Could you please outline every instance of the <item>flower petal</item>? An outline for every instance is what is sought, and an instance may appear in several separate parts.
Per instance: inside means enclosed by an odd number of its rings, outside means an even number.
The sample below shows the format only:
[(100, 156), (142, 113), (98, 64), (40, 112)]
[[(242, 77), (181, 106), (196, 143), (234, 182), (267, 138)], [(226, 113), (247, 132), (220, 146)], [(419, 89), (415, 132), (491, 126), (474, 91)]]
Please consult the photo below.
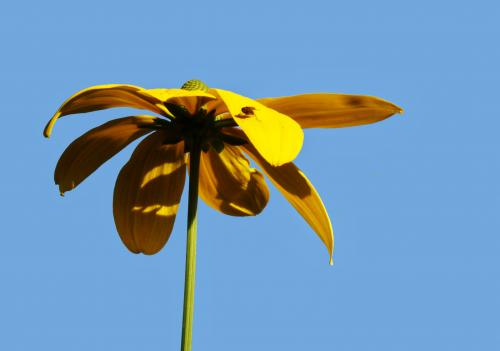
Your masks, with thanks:
[[(248, 154), (262, 169), (276, 187), (313, 229), (325, 245), (330, 255), (330, 261), (331, 265), (334, 246), (334, 240), (332, 226), (327, 212), (319, 195), (314, 187), (301, 170), (292, 163), (288, 163), (280, 166), (272, 166), (263, 158), (252, 144), (249, 143), (241, 146)], [(233, 129), (226, 132), (239, 137), (244, 137), (241, 131)]]
[(146, 90), (147, 93), (164, 102), (164, 103), (169, 102), (186, 107), (186, 108), (192, 115), (196, 112), (199, 107), (212, 100), (217, 98), (213, 95), (201, 90), (170, 89), (164, 89), (161, 88), (157, 89), (150, 89)]
[(184, 143), (180, 142), (176, 144), (165, 144), (164, 141), (170, 137), (168, 130), (161, 130), (147, 137), (139, 144), (128, 162), (121, 170), (115, 186), (113, 204), (113, 210), (116, 228), (122, 240), (129, 250), (135, 253), (154, 254), (161, 250), (169, 238), (175, 219), (184, 184), (186, 172), (184, 157)]
[(268, 108), (260, 103), (247, 97), (241, 96), (232, 92), (219, 89), (214, 89), (225, 104), (235, 121), (242, 129), (259, 152), (271, 165), (277, 166), (292, 161), (297, 155), (302, 147), (303, 139), (303, 132), (299, 124), (289, 117), (272, 109)]
[(266, 106), (289, 116), (299, 123), (302, 128), (332, 128), (356, 126), (373, 123), (386, 119), (394, 114), (404, 112), (401, 108), (387, 101), (376, 97), (359, 95), (350, 95), (326, 93), (308, 94), (274, 98), (268, 98), (258, 99), (259, 102)]
[(146, 109), (163, 115), (168, 114), (168, 110), (163, 106), (162, 102), (155, 97), (146, 93), (144, 89), (138, 86), (128, 85), (111, 84), (95, 86), (79, 91), (64, 102), (45, 127), (43, 136), (50, 137), (54, 125), (58, 118), (69, 114), (82, 113), (116, 107), (128, 107), (142, 109)]
[(263, 176), (255, 168), (250, 168), (250, 164), (248, 160), (237, 147), (225, 144), (223, 152), (218, 153), (212, 150), (201, 154), (199, 193), (200, 197), (211, 207), (225, 214), (235, 216), (246, 216), (255, 215), (261, 212), (267, 204), (269, 197), (269, 192)]
[[(227, 107), (222, 99), (218, 98), (219, 99), (212, 100), (207, 103), (207, 110), (210, 111), (215, 110), (215, 114), (216, 116), (227, 113), (229, 112)], [(209, 88), (208, 92), (213, 95), (219, 97), (221, 96), (217, 93), (217, 89)]]
[(89, 131), (71, 143), (62, 154), (56, 166), (54, 177), (55, 182), (59, 187), (61, 194), (74, 188), (78, 185), (104, 163), (124, 148), (133, 141), (142, 136), (153, 131), (156, 125), (158, 118), (151, 116), (133, 116), (113, 120)]

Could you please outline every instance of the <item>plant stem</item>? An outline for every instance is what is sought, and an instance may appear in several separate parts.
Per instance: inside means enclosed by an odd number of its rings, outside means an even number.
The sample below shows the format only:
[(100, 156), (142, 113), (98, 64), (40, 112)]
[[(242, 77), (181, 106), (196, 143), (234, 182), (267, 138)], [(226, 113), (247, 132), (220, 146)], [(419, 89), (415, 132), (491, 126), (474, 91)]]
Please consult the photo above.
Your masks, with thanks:
[(199, 171), (201, 147), (199, 142), (194, 141), (190, 153), (190, 162), (188, 204), (187, 246), (186, 251), (185, 285), (184, 296), (183, 317), (182, 332), (181, 351), (191, 351), (192, 347), (192, 334), (194, 314), (194, 298), (195, 282), (196, 260), (197, 223), (198, 184), (199, 182)]

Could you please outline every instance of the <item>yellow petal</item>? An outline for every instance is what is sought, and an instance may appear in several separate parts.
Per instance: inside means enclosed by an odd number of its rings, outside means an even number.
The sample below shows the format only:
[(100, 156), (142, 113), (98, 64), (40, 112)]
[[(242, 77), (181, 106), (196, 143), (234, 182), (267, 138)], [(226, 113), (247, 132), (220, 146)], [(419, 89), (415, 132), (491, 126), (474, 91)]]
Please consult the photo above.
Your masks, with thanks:
[(199, 196), (211, 207), (225, 214), (236, 216), (246, 216), (255, 215), (261, 212), (266, 205), (269, 198), (269, 192), (263, 176), (255, 169), (250, 167), (250, 163), (237, 147), (226, 144), (223, 151), (219, 155), (216, 151), (211, 150), (206, 153), (202, 153), (200, 165)]
[(137, 86), (129, 85), (110, 84), (106, 85), (94, 86), (80, 91), (72, 96), (64, 102), (45, 127), (44, 134), (47, 138), (50, 136), (54, 125), (58, 118), (69, 114), (82, 113), (116, 107), (128, 107), (142, 109), (146, 109), (159, 114), (168, 114), (168, 112), (160, 100), (151, 95), (145, 93), (143, 88)]
[(373, 123), (386, 119), (394, 114), (404, 112), (401, 108), (387, 101), (376, 97), (359, 95), (350, 95), (326, 93), (308, 94), (274, 98), (265, 98), (257, 100), (266, 106), (289, 116), (299, 123), (302, 128), (332, 128), (356, 126)]
[(168, 102), (173, 103), (179, 105), (183, 105), (193, 115), (197, 110), (200, 107), (209, 101), (217, 98), (213, 95), (201, 90), (170, 89), (164, 89), (160, 88), (158, 89), (150, 89), (146, 90), (146, 93), (164, 102)]
[[(217, 116), (229, 112), (227, 107), (222, 99), (218, 98), (219, 99), (212, 100), (207, 103), (207, 111), (210, 111), (215, 110), (215, 116)], [(219, 95), (216, 89), (210, 88), (208, 92), (213, 95), (219, 97)]]
[(122, 240), (129, 250), (135, 253), (154, 254), (161, 250), (167, 241), (172, 230), (184, 185), (186, 170), (184, 158), (184, 143), (180, 142), (176, 144), (164, 144), (165, 140), (169, 138), (168, 131), (162, 129), (147, 137), (139, 144), (128, 162), (121, 170), (115, 186), (113, 204), (113, 210), (116, 228)]
[[(250, 143), (241, 146), (262, 169), (276, 187), (306, 221), (316, 233), (325, 245), (330, 255), (330, 263), (332, 263), (332, 258), (334, 246), (334, 240), (332, 226), (327, 212), (319, 195), (314, 187), (301, 170), (292, 163), (288, 163), (280, 166), (272, 166), (266, 161)], [(231, 134), (240, 137), (244, 137), (240, 131), (232, 129), (227, 132)]]
[(272, 165), (280, 165), (292, 161), (297, 155), (302, 147), (303, 139), (303, 132), (300, 126), (292, 119), (285, 115), (267, 107), (256, 101), (225, 90), (218, 89), (214, 89), (222, 100), (237, 124), (238, 124), (262, 156)]
[(158, 118), (150, 116), (143, 116), (132, 116), (113, 120), (89, 131), (71, 143), (62, 154), (57, 164), (54, 176), (55, 183), (59, 185), (59, 189), (61, 194), (74, 188), (90, 175), (99, 167), (133, 141), (142, 136), (153, 131)]

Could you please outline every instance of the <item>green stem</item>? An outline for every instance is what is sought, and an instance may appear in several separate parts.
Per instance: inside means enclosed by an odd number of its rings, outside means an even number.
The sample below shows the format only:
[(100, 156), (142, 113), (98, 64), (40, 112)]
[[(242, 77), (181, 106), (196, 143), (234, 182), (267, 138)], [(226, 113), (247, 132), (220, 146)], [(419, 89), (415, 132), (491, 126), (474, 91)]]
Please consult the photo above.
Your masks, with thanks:
[(199, 170), (201, 147), (199, 142), (194, 141), (190, 153), (190, 167), (188, 201), (188, 215), (187, 238), (185, 282), (182, 332), (181, 351), (191, 351), (192, 347), (192, 334), (194, 314), (194, 298), (195, 282), (196, 260), (197, 221), (198, 186), (199, 180)]

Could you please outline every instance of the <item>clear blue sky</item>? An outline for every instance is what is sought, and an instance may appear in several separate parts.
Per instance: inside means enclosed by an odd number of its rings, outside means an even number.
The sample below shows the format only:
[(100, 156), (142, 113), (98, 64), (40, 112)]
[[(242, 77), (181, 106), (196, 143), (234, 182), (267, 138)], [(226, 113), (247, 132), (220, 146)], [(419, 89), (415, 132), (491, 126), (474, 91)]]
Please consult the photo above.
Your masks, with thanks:
[(307, 130), (304, 147), (296, 162), (316, 185), (332, 218), (336, 239), (335, 266), (328, 266), (328, 256), (320, 241), (275, 189), (263, 214), (247, 219), (226, 217), (201, 204), (193, 351), (218, 350), (498, 350), (500, 346), (500, 255), (499, 68), (500, 6), (493, 1), (245, 1), (168, 2), (164, 1), (88, 1), (82, 1), (7, 2), (0, 11), (2, 120), (0, 190), (1, 200), (0, 309), (0, 350), (94, 350), (178, 350), (180, 338), (185, 246), (186, 204), (183, 200), (173, 235), (161, 254), (151, 257), (129, 254), (115, 232), (112, 214), (112, 194), (115, 178), (133, 148), (128, 148), (95, 173), (77, 189), (60, 198), (52, 177), (57, 159), (67, 145), (86, 130), (112, 118), (131, 114), (130, 110), (121, 109), (65, 118), (59, 122), (50, 141), (42, 138), (42, 128), (63, 100), (78, 90), (95, 84), (128, 83), (148, 87), (178, 87), (186, 80), (197, 77), (212, 86), (233, 90), (253, 98), (322, 91), (377, 95), (403, 106), (407, 113), (375, 125), (347, 129)]

